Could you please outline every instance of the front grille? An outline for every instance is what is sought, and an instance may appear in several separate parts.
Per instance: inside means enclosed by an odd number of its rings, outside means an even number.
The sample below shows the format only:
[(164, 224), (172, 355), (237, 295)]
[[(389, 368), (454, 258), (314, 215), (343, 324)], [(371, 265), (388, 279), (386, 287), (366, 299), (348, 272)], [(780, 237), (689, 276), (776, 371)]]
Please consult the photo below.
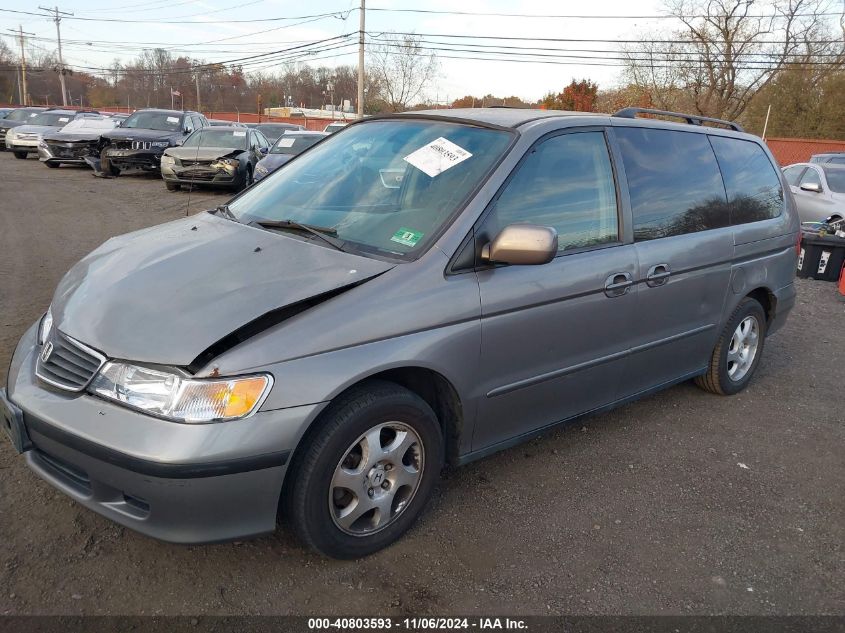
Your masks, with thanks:
[(60, 144), (56, 144), (48, 142), (48, 149), (53, 156), (59, 158), (79, 158), (84, 156), (96, 154), (96, 148), (93, 143), (85, 142), (74, 143), (70, 142)]
[(106, 358), (98, 352), (58, 332), (54, 332), (40, 350), (36, 365), (36, 375), (47, 383), (68, 391), (81, 391), (87, 386), (105, 362)]
[(210, 166), (212, 161), (208, 160), (188, 160), (182, 159), (180, 162), (182, 166)]

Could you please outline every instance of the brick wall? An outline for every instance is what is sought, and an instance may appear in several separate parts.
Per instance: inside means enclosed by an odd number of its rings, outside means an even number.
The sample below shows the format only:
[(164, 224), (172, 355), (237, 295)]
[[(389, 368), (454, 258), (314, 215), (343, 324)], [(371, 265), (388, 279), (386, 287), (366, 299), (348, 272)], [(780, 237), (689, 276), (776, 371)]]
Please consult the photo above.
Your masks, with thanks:
[(813, 154), (831, 151), (845, 151), (845, 141), (786, 138), (768, 138), (766, 142), (778, 162), (782, 166), (800, 162), (808, 162)]

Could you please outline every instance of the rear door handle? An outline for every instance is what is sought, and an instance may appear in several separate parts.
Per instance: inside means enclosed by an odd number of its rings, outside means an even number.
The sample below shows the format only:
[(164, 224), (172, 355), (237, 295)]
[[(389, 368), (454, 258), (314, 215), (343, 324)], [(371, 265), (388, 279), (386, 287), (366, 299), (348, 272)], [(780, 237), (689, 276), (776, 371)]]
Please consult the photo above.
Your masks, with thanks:
[(630, 273), (619, 272), (611, 275), (606, 279), (604, 293), (605, 291), (606, 296), (613, 298), (614, 297), (622, 296), (627, 293), (630, 288), (633, 284), (633, 279)]
[(650, 268), (646, 277), (646, 282), (649, 287), (656, 287), (664, 285), (671, 274), (670, 268), (668, 264), (659, 264)]

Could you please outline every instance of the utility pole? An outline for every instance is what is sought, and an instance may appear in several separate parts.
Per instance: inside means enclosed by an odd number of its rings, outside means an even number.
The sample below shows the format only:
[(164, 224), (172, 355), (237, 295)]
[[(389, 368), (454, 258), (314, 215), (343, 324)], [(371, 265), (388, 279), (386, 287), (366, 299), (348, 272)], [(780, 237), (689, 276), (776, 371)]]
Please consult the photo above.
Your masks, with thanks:
[(65, 70), (62, 53), (60, 29), (61, 15), (73, 16), (73, 13), (60, 11), (57, 6), (51, 9), (39, 5), (39, 9), (54, 14), (53, 19), (56, 25), (59, 63), (59, 75), (61, 87), (63, 105), (67, 106), (67, 99), (65, 81)]
[(364, 82), (365, 46), (365, 0), (361, 0), (360, 7), (359, 40), (358, 62), (357, 111), (359, 119), (362, 119), (364, 115)]
[(199, 71), (197, 71), (195, 75), (196, 89), (196, 98), (197, 104), (196, 111), (201, 112), (200, 92), (199, 77)]
[(8, 29), (9, 31), (18, 35), (21, 53), (21, 80), (19, 84), (20, 105), (27, 105), (28, 97), (26, 75), (26, 64), (24, 42), (24, 35), (35, 35), (32, 33), (22, 31), (22, 26), (19, 25), (18, 32), (12, 29)]

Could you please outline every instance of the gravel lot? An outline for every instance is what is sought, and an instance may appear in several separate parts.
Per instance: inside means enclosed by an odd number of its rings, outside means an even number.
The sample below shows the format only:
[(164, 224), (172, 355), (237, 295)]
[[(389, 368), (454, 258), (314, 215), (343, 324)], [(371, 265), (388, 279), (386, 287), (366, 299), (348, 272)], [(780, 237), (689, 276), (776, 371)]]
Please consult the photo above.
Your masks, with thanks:
[[(787, 327), (768, 341), (760, 371), (746, 392), (731, 398), (712, 396), (688, 383), (446, 474), (420, 524), (394, 547), (359, 562), (335, 562), (305, 551), (283, 524), (275, 535), (247, 542), (191, 547), (162, 544), (120, 527), (74, 503), (29, 472), (4, 439), (0, 445), (0, 614), (549, 614), (845, 614), (845, 433), (842, 378), (845, 358), (845, 305), (832, 283), (799, 281), (799, 302)], [(11, 352), (20, 335), (47, 307), (57, 282), (72, 263), (109, 237), (185, 215), (189, 194), (166, 192), (160, 179), (144, 175), (98, 180), (86, 169), (71, 167), (49, 170), (32, 158), (24, 162), (0, 153), (0, 380), (4, 381)], [(224, 202), (228, 194), (201, 191), (190, 194), (191, 213)]]

